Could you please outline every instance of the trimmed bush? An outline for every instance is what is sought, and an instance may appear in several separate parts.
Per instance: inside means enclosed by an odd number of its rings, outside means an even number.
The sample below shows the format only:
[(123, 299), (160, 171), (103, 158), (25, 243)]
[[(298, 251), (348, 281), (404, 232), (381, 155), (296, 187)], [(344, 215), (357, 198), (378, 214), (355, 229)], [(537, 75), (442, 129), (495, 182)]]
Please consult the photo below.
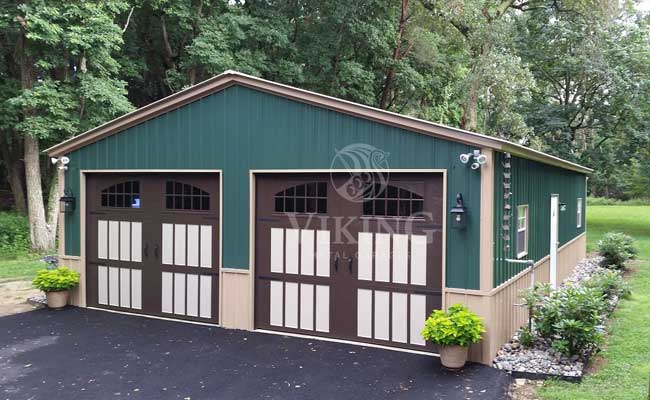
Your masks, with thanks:
[(598, 243), (599, 254), (603, 257), (602, 266), (604, 267), (618, 269), (624, 269), (627, 261), (637, 256), (638, 250), (632, 237), (623, 233), (614, 232), (610, 232), (605, 234), (601, 240)]
[(449, 345), (468, 346), (479, 341), (485, 331), (484, 325), (481, 318), (461, 304), (453, 304), (446, 313), (444, 310), (436, 310), (429, 316), (421, 333), (423, 338), (437, 344), (444, 345)]
[(582, 355), (594, 352), (602, 346), (603, 334), (600, 327), (602, 323), (601, 316), (605, 314), (607, 304), (600, 290), (591, 288), (576, 288), (570, 287), (552, 292), (539, 308), (536, 314), (535, 324), (538, 335), (550, 341), (553, 349), (567, 355)]
[(45, 269), (38, 271), (36, 278), (32, 281), (33, 286), (45, 292), (55, 292), (68, 290), (76, 286), (79, 282), (79, 273), (64, 267), (57, 267), (59, 268), (49, 270)]
[(625, 298), (629, 297), (631, 294), (630, 286), (628, 282), (624, 280), (622, 272), (615, 270), (606, 270), (596, 274), (584, 283), (586, 287), (595, 289), (600, 291), (604, 297), (610, 299), (614, 297)]

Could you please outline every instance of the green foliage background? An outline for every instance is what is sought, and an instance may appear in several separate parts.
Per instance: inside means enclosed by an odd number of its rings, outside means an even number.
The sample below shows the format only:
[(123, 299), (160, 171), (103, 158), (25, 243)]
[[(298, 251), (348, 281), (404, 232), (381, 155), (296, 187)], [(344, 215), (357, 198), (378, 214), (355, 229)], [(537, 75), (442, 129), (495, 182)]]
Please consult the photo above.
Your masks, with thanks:
[[(0, 145), (10, 151), (0, 153), (0, 171), (4, 176), (22, 149), (20, 138), (28, 134), (39, 138), (43, 147), (72, 136), (229, 69), (381, 108), (516, 141), (596, 169), (589, 186), (593, 195), (625, 199), (649, 196), (650, 163), (650, 17), (636, 11), (632, 1), (598, 0), (356, 0), (241, 1), (237, 0), (123, 0), (89, 1), (33, 0), (29, 2), (0, 1)], [(34, 85), (24, 84), (25, 65), (34, 65)], [(53, 172), (45, 167), (44, 183)]]

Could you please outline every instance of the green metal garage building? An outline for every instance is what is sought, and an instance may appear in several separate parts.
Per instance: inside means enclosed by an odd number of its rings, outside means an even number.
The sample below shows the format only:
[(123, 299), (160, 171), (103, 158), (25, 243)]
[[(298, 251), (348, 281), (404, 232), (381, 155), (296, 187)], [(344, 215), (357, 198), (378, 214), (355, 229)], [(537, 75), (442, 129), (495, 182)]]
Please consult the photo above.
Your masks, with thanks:
[[(49, 148), (48, 155), (67, 162), (61, 173), (61, 192), (75, 201), (62, 216), (60, 250), (61, 263), (80, 271), (83, 280), (73, 297), (74, 305), (219, 325), (226, 327), (319, 337), (415, 351), (436, 352), (436, 348), (419, 337), (423, 321), (431, 310), (461, 301), (486, 318), (488, 332), (469, 357), (489, 364), (497, 349), (526, 319), (525, 311), (516, 307), (518, 291), (536, 280), (559, 283), (585, 254), (585, 222), (586, 175), (589, 169), (507, 141), (420, 120), (229, 71)], [(534, 259), (534, 271), (512, 260)]]

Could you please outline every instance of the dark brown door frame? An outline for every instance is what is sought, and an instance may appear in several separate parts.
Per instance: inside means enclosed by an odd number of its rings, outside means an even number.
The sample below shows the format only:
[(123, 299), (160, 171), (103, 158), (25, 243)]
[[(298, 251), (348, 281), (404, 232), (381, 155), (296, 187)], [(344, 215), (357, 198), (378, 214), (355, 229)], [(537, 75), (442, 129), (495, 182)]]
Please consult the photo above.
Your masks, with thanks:
[[(79, 209), (80, 215), (80, 257), (83, 267), (86, 276), (80, 281), (80, 288), (83, 295), (81, 296), (82, 306), (128, 314), (132, 314), (154, 318), (171, 319), (182, 322), (200, 323), (210, 325), (221, 325), (223, 298), (222, 300), (223, 254), (223, 169), (94, 169), (83, 169), (79, 171), (80, 177)], [(87, 301), (88, 295), (88, 256), (87, 241), (88, 237), (87, 222), (88, 205), (87, 184), (87, 175), (104, 174), (165, 174), (163, 173), (178, 174), (191, 174), (196, 173), (213, 174), (217, 174), (219, 178), (218, 196), (219, 202), (219, 216), (218, 233), (219, 237), (218, 246), (218, 258), (217, 262), (218, 286), (216, 289), (218, 294), (217, 310), (213, 311), (217, 313), (218, 320), (216, 324), (202, 321), (194, 321), (176, 318), (172, 315), (168, 316), (149, 315), (135, 310), (131, 311), (121, 310), (110, 310), (110, 307), (106, 308), (101, 308), (90, 306)]]
[[(256, 227), (257, 215), (256, 210), (257, 186), (256, 175), (285, 174), (343, 173), (358, 172), (377, 172), (377, 170), (365, 169), (356, 170), (336, 169), (251, 169), (249, 173), (249, 206), (250, 210), (249, 227), (249, 248), (251, 291), (251, 313), (250, 317), (252, 330), (261, 331), (268, 333), (312, 338), (343, 342), (358, 343), (362, 345), (379, 347), (402, 351), (417, 352), (425, 354), (431, 352), (426, 350), (420, 351), (373, 343), (372, 341), (366, 342), (344, 339), (340, 339), (299, 333), (277, 332), (256, 328), (255, 324), (256, 316), (256, 290), (257, 286), (256, 271)], [(378, 171), (391, 173), (442, 174), (442, 221), (441, 250), (442, 254), (441, 267), (441, 308), (446, 310), (446, 252), (447, 230), (447, 202), (448, 184), (447, 177), (448, 169), (385, 169)]]

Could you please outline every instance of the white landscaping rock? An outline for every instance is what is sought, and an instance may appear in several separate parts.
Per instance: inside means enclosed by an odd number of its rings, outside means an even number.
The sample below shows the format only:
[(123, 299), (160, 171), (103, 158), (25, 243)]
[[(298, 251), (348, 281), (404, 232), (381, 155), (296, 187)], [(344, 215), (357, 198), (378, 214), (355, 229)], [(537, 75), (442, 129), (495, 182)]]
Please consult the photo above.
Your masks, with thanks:
[[(549, 342), (537, 336), (533, 345), (527, 349), (519, 341), (519, 331), (513, 335), (510, 342), (503, 345), (493, 362), (494, 368), (510, 371), (544, 374), (576, 378), (581, 378), (586, 361), (582, 357), (574, 356), (568, 357), (552, 350)], [(574, 269), (572, 273), (561, 283), (561, 287), (569, 286), (580, 287), (587, 280), (597, 273), (604, 270), (600, 265), (601, 257), (582, 260)], [(610, 299), (610, 312), (616, 307), (618, 299)]]

